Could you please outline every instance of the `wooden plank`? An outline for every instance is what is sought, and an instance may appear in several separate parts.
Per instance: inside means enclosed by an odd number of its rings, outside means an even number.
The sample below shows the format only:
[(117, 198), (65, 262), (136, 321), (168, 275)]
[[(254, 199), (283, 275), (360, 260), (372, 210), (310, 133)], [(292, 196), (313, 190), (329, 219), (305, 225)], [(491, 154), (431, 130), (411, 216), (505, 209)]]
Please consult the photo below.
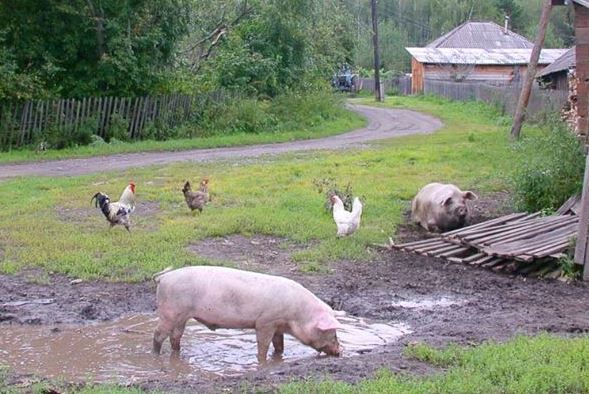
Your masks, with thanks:
[(136, 139), (137, 139), (137, 129), (138, 117), (139, 117), (138, 113), (138, 109), (140, 105), (141, 98), (140, 97), (136, 97), (134, 98), (133, 99), (134, 103), (133, 107), (132, 116), (131, 137), (131, 138)]
[(558, 244), (555, 244), (540, 251), (536, 251), (534, 255), (519, 255), (513, 258), (520, 261), (527, 261), (525, 262), (531, 261), (535, 259), (542, 258), (550, 255), (551, 254), (563, 251), (569, 245), (569, 241)]
[(445, 258), (448, 259), (451, 257), (466, 253), (470, 251), (470, 248), (462, 246), (458, 247), (457, 245), (457, 248), (453, 251), (448, 251), (444, 253), (437, 255), (437, 257)]
[(436, 249), (445, 244), (443, 241), (439, 244), (435, 244), (424, 246), (418, 247), (412, 250), (416, 253), (423, 254), (423, 253), (431, 250)]
[(477, 230), (488, 227), (492, 226), (498, 223), (506, 222), (528, 215), (525, 213), (513, 213), (508, 215), (507, 215), (475, 224), (471, 226), (465, 227), (458, 229), (446, 232), (441, 234), (443, 237), (455, 234), (467, 233), (471, 230)]
[(397, 248), (401, 248), (418, 245), (425, 244), (435, 241), (440, 241), (440, 239), (438, 238), (430, 238), (428, 239), (415, 241), (399, 244), (393, 244), (390, 246)]
[(469, 239), (465, 240), (468, 244), (486, 246), (504, 239), (510, 238), (512, 241), (524, 238), (531, 238), (532, 236), (548, 230), (562, 226), (561, 224), (571, 220), (566, 216), (552, 216), (554, 217), (543, 218), (540, 220), (528, 222), (524, 225), (519, 225), (514, 228), (508, 229), (499, 229), (503, 231), (494, 231), (489, 235), (484, 237)]
[[(574, 256), (574, 261), (578, 264), (583, 265), (583, 280), (589, 281), (589, 257), (587, 251), (588, 247), (589, 221), (589, 155), (587, 155), (585, 168), (584, 179), (581, 201), (581, 211), (579, 217), (579, 226), (577, 235), (577, 239)], [(589, 63), (588, 59), (585, 59), (585, 63)]]
[(452, 245), (447, 245), (438, 249), (433, 250), (426, 253), (426, 255), (430, 256), (439, 257), (447, 253), (450, 253), (450, 255), (459, 254), (465, 252), (466, 248), (460, 245), (456, 245), (450, 244)]
[(470, 261), (469, 264), (471, 265), (475, 265), (477, 266), (486, 263), (495, 259), (497, 258), (493, 256), (486, 256), (485, 254), (485, 256), (475, 260)]
[(74, 120), (73, 124), (74, 124), (73, 128), (76, 133), (79, 131), (80, 113), (81, 109), (81, 101), (79, 100), (75, 100), (75, 107), (76, 107)]
[(446, 241), (438, 239), (434, 239), (429, 242), (421, 244), (411, 246), (403, 247), (402, 249), (406, 250), (410, 250), (412, 251), (419, 248), (432, 246), (439, 245), (445, 245)]
[(501, 236), (496, 236), (495, 238), (482, 242), (473, 242), (472, 244), (478, 247), (495, 246), (514, 243), (515, 242), (523, 242), (521, 241), (530, 242), (538, 237), (542, 237), (546, 236), (548, 240), (551, 236), (550, 234), (555, 235), (569, 231), (576, 227), (576, 223), (568, 224), (570, 223), (552, 223), (554, 224), (535, 227), (518, 231), (518, 232), (508, 234)]
[(106, 98), (106, 106), (103, 126), (105, 135), (108, 135), (109, 127), (111, 119), (113, 106), (113, 97), (111, 96)]
[(482, 268), (491, 268), (499, 264), (504, 263), (504, 260), (501, 258), (491, 258), (491, 259), (485, 262), (480, 264)]
[(556, 214), (560, 215), (564, 215), (580, 201), (581, 197), (579, 194), (577, 194), (572, 196), (568, 199), (560, 206), (556, 212)]
[(577, 226), (577, 222), (569, 223), (564, 223), (558, 223), (554, 224), (527, 230), (503, 236), (498, 236), (493, 240), (483, 243), (479, 243), (479, 246), (503, 247), (510, 244), (525, 243), (533, 242), (544, 239), (548, 240), (552, 237), (576, 231)]
[(149, 100), (149, 96), (145, 96), (143, 97), (142, 98), (142, 104), (140, 112), (138, 129), (139, 135), (140, 138), (143, 134), (143, 130), (145, 123), (145, 119), (147, 115), (147, 109)]
[(467, 235), (471, 235), (483, 232), (491, 227), (501, 224), (506, 224), (526, 216), (528, 215), (524, 213), (520, 213), (518, 214), (512, 214), (508, 215), (488, 221), (482, 222), (478, 224), (460, 229), (455, 230), (441, 234), (445, 238), (450, 236), (453, 237), (462, 237)]
[(62, 109), (64, 104), (64, 100), (58, 100), (57, 103), (57, 108), (56, 112), (55, 123), (54, 124), (57, 129), (60, 130), (60, 126), (62, 117)]
[(30, 101), (25, 101), (23, 104), (23, 109), (20, 118), (19, 126), (18, 130), (18, 138), (20, 142), (18, 145), (23, 145), (24, 136), (26, 129), (26, 119)]
[(85, 96), (82, 100), (81, 106), (81, 110), (80, 123), (79, 127), (81, 127), (82, 123), (84, 123), (88, 116), (87, 115), (87, 100)]
[(511, 241), (513, 240), (503, 241), (489, 245), (489, 247), (500, 248), (511, 248), (514, 246), (524, 247), (529, 246), (535, 244), (539, 244), (547, 242), (555, 238), (563, 236), (570, 236), (575, 234), (578, 224), (576, 223), (571, 223), (566, 225), (547, 232), (541, 233), (533, 237), (521, 240)]
[(37, 100), (35, 112), (35, 115), (33, 129), (32, 133), (30, 137), (31, 141), (35, 142), (37, 140), (37, 136), (40, 134), (41, 130), (41, 125), (43, 110), (44, 101), (42, 100)]

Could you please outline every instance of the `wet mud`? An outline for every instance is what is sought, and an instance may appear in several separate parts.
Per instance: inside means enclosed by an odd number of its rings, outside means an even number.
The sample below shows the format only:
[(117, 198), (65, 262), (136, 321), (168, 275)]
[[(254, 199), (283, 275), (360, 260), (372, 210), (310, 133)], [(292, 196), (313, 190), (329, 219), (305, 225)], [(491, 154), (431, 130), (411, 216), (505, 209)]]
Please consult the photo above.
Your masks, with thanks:
[[(403, 323), (410, 332), (396, 340), (365, 349), (350, 357), (339, 358), (323, 357), (288, 358), (265, 369), (245, 369), (238, 374), (202, 373), (197, 379), (190, 375), (193, 368), (190, 352), (183, 353), (182, 360), (190, 373), (182, 375), (152, 375), (136, 383), (144, 388), (182, 392), (188, 389), (200, 392), (218, 392), (222, 388), (238, 390), (245, 386), (252, 388), (270, 388), (293, 379), (330, 377), (350, 382), (369, 377), (379, 369), (384, 368), (400, 373), (419, 374), (432, 372), (431, 366), (403, 357), (403, 349), (408, 343), (423, 342), (436, 346), (443, 346), (449, 343), (474, 344), (489, 340), (506, 340), (519, 333), (532, 334), (544, 331), (567, 335), (589, 332), (589, 315), (586, 307), (589, 303), (589, 289), (584, 283), (514, 277), (464, 265), (444, 263), (437, 259), (398, 252), (379, 252), (373, 261), (332, 263), (328, 274), (304, 274), (287, 266), (283, 274), (300, 282), (335, 308), (345, 310), (349, 316), (373, 321)], [(118, 318), (143, 313), (154, 314), (154, 291), (153, 283), (131, 284), (117, 284), (94, 282), (71, 284), (67, 278), (50, 274), (40, 283), (30, 282), (30, 273), (28, 282), (26, 274), (0, 277), (0, 317), (2, 328), (16, 330), (23, 325), (29, 329), (32, 325), (49, 335), (58, 334), (64, 324), (76, 324), (81, 331), (97, 324), (110, 324)], [(141, 335), (132, 332), (116, 331), (112, 335), (139, 338), (138, 349), (121, 349), (128, 353), (149, 356), (150, 335), (148, 326)], [(277, 261), (269, 254), (266, 263), (270, 270), (276, 270)], [(196, 340), (187, 339), (188, 349), (202, 349)], [(16, 382), (26, 374), (15, 373), (12, 379)], [(64, 341), (63, 347), (75, 347), (74, 343)], [(167, 360), (164, 354), (161, 359), (163, 371)], [(6, 345), (0, 345), (0, 350), (7, 353)], [(244, 352), (253, 357), (255, 351)], [(257, 261), (259, 267), (265, 262)]]
[[(505, 274), (461, 264), (451, 264), (438, 259), (396, 251), (370, 250), (370, 260), (332, 262), (323, 273), (303, 273), (287, 254), (305, 247), (288, 240), (259, 235), (251, 237), (233, 236), (213, 238), (188, 246), (194, 253), (223, 262), (231, 261), (239, 268), (282, 275), (298, 281), (334, 308), (345, 311), (355, 321), (349, 343), (360, 342), (357, 329), (370, 340), (343, 358), (316, 357), (314, 351), (297, 343), (287, 344), (284, 359), (261, 369), (255, 367), (255, 346), (249, 332), (223, 334), (208, 331), (196, 324), (188, 337), (183, 339), (183, 350), (177, 365), (169, 357), (169, 349), (155, 361), (149, 352), (155, 307), (155, 285), (151, 282), (132, 284), (72, 281), (67, 277), (29, 270), (12, 276), (0, 276), (0, 329), (8, 333), (0, 344), (1, 357), (15, 360), (28, 354), (19, 348), (19, 333), (34, 331), (39, 335), (61, 340), (61, 347), (76, 350), (84, 346), (66, 338), (74, 330), (77, 336), (85, 336), (93, 344), (102, 343), (107, 350), (114, 342), (116, 351), (105, 352), (118, 360), (117, 372), (102, 372), (95, 366), (70, 376), (72, 381), (90, 381), (106, 374), (116, 380), (121, 370), (126, 379), (144, 389), (157, 389), (167, 392), (209, 392), (254, 390), (269, 391), (277, 385), (298, 379), (327, 377), (351, 383), (369, 377), (382, 368), (403, 374), (427, 374), (439, 372), (428, 365), (405, 357), (402, 352), (408, 343), (423, 342), (439, 348), (451, 343), (470, 345), (490, 340), (504, 341), (518, 334), (554, 333), (560, 335), (583, 335), (589, 332), (589, 287), (586, 283), (536, 279)], [(385, 339), (369, 335), (371, 329), (361, 328), (361, 321), (403, 331), (401, 336)], [(61, 372), (15, 370), (9, 379), (16, 384), (28, 380), (32, 374), (47, 378)], [(398, 240), (426, 237), (420, 229), (407, 225), (399, 228)], [(156, 373), (143, 374), (145, 361), (160, 363)], [(239, 353), (231, 353), (231, 342), (240, 348)], [(483, 213), (496, 208), (480, 205)], [(206, 346), (198, 338), (207, 334)], [(105, 336), (104, 340), (93, 339), (92, 335)]]
[[(193, 321), (187, 326), (182, 342), (182, 350), (179, 357), (171, 357), (169, 346), (164, 346), (163, 354), (159, 356), (153, 355), (150, 348), (152, 335), (157, 323), (156, 314), (142, 314), (127, 316), (110, 322), (84, 326), (60, 326), (51, 328), (43, 326), (15, 325), (5, 326), (0, 337), (0, 353), (4, 363), (13, 373), (26, 375), (32, 374), (73, 384), (86, 382), (127, 384), (140, 382), (155, 378), (170, 381), (178, 379), (193, 380), (210, 379), (214, 377), (234, 377), (258, 369), (255, 330), (240, 330), (218, 329), (213, 332)], [(402, 323), (374, 322), (351, 316), (343, 316), (339, 319), (343, 327), (338, 332), (338, 338), (344, 349), (343, 358), (354, 357), (393, 342), (410, 332), (408, 326)], [(269, 359), (270, 365), (321, 357), (316, 351), (287, 336), (285, 340), (285, 350), (283, 355), (275, 355)]]

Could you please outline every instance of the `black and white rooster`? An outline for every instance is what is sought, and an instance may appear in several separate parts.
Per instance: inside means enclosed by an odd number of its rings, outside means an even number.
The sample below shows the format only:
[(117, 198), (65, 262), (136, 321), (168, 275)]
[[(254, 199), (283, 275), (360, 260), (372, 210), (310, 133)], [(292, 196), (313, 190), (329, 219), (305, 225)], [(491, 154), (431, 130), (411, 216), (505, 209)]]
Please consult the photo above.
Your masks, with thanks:
[(124, 190), (117, 202), (112, 202), (107, 194), (100, 192), (97, 193), (92, 197), (91, 202), (95, 199), (95, 206), (100, 208), (105, 217), (110, 224), (111, 228), (118, 224), (123, 225), (130, 233), (130, 215), (135, 209), (135, 182), (131, 182)]

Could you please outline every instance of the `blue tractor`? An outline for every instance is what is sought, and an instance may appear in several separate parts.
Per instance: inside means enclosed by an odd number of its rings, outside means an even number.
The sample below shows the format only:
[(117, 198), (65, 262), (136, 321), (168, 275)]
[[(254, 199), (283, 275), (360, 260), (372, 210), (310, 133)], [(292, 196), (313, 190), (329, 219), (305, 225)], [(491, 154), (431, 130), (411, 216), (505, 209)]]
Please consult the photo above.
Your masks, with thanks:
[(336, 89), (342, 92), (356, 92), (358, 89), (358, 75), (354, 73), (349, 65), (345, 62), (340, 68), (337, 73), (335, 73), (332, 79), (332, 86)]

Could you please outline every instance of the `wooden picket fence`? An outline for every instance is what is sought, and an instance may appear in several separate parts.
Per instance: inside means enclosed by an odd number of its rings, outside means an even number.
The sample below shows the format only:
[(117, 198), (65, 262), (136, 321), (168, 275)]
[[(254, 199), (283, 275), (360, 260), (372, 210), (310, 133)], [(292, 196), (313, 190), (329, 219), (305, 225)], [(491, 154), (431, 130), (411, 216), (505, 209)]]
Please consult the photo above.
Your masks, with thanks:
[(118, 122), (125, 122), (127, 129), (127, 138), (132, 139), (141, 139), (146, 126), (152, 122), (158, 121), (161, 127), (175, 127), (188, 121), (201, 108), (211, 101), (218, 102), (229, 98), (226, 92), (219, 91), (208, 94), (196, 95), (184, 95), (178, 94), (138, 97), (94, 97), (78, 99), (39, 100), (0, 103), (0, 151), (39, 143), (46, 131), (54, 129), (60, 133), (76, 134), (81, 127), (90, 128), (92, 133), (104, 137), (108, 135), (109, 129), (116, 116)]

